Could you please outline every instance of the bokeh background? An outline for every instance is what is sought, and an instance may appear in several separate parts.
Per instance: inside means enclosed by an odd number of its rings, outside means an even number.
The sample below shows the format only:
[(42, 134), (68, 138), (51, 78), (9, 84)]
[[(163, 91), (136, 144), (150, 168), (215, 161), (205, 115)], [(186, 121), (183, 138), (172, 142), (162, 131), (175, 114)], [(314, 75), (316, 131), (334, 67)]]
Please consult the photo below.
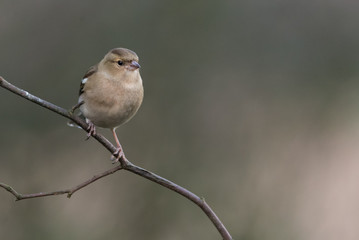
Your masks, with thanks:
[[(134, 163), (171, 180), (204, 197), (216, 212), (235, 239), (258, 239), (352, 240), (359, 238), (359, 27), (358, 1), (348, 0), (315, 1), (311, 0), (179, 1), (140, 0), (136, 1), (53, 1), (10, 1), (2, 0), (0, 6), (0, 76), (40, 97), (69, 109), (76, 103), (80, 80), (88, 67), (98, 62), (108, 50), (117, 47), (128, 47), (139, 54), (145, 89), (144, 103), (135, 118), (117, 131), (127, 156)], [(221, 239), (214, 227), (198, 207), (179, 195), (130, 173), (121, 171), (89, 186), (76, 193), (71, 199), (61, 196), (15, 202), (13, 196), (0, 188), (0, 239), (217, 239)], [(67, 127), (64, 118), (0, 89), (0, 181), (9, 184), (22, 193), (59, 190), (73, 186), (97, 173), (112, 167), (109, 153), (93, 139), (85, 141), (85, 131)], [(113, 140), (108, 130), (101, 130), (103, 134)]]

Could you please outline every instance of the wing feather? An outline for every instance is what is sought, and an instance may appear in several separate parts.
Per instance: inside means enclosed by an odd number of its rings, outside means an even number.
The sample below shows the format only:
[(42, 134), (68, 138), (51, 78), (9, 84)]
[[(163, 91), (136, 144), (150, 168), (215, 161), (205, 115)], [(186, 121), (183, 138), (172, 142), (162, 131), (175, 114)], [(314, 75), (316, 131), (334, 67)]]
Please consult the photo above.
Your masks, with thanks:
[(81, 95), (84, 91), (84, 87), (86, 82), (88, 78), (89, 77), (95, 73), (96, 71), (97, 73), (97, 67), (98, 69), (97, 65), (93, 65), (95, 66), (90, 67), (85, 74), (81, 82), (79, 91), (79, 95)]

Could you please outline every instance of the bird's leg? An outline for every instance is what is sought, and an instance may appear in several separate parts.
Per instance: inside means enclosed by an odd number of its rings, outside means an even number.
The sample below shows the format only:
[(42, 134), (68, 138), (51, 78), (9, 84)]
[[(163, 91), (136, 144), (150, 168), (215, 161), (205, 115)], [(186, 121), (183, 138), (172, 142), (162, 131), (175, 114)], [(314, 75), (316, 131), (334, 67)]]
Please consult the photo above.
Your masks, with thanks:
[(90, 120), (86, 118), (86, 123), (87, 121), (88, 126), (87, 130), (88, 132), (86, 140), (87, 140), (92, 136), (96, 134), (96, 130), (95, 126)]
[(117, 149), (116, 150), (111, 158), (112, 161), (113, 159), (113, 163), (119, 162), (120, 158), (126, 159), (121, 145), (118, 139), (117, 135), (115, 131), (115, 128), (114, 128), (112, 129), (111, 130), (115, 139), (117, 145)]
[(74, 106), (71, 108), (70, 113), (72, 116), (76, 109), (78, 109), (83, 103), (84, 105), (84, 101), (80, 101), (82, 102), (79, 102)]

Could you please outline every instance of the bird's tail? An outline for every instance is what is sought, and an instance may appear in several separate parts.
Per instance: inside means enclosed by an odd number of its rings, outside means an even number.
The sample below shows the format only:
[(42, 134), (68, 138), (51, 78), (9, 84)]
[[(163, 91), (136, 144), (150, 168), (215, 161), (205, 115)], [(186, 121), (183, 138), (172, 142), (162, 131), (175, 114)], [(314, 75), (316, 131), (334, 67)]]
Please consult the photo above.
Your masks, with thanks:
[(74, 127), (81, 128), (81, 127), (71, 120), (70, 119), (67, 123), (68, 126), (70, 127)]

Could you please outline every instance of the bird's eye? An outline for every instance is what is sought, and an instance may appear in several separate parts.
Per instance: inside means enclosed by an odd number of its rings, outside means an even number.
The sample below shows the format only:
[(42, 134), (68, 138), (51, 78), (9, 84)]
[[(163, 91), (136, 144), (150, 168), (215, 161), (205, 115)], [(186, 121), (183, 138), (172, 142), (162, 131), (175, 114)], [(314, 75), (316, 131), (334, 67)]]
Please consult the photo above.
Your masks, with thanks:
[(118, 62), (117, 60), (117, 64), (121, 66), (123, 65), (123, 61), (119, 60)]

